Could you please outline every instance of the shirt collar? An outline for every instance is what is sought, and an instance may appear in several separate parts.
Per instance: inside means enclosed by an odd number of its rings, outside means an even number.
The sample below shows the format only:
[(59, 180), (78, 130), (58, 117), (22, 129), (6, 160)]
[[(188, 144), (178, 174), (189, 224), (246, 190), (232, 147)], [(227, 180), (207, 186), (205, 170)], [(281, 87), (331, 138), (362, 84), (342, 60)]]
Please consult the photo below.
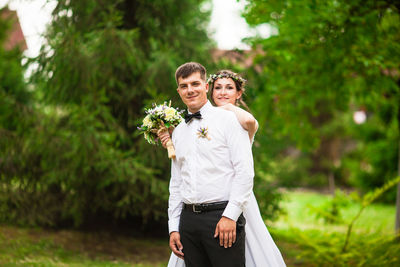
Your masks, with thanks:
[[(199, 109), (201, 110), (199, 110), (202, 115), (206, 114), (209, 110), (213, 107), (209, 100), (207, 100), (207, 102)], [(187, 109), (188, 114), (192, 114), (192, 112), (191, 112), (188, 110)]]

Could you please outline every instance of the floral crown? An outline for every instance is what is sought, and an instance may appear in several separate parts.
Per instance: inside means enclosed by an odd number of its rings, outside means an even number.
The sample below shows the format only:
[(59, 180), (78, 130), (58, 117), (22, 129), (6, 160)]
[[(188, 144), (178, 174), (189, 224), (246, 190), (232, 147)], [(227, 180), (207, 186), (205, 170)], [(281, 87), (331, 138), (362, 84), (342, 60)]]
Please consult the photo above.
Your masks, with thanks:
[(208, 83), (212, 83), (216, 80), (220, 78), (231, 78), (235, 81), (239, 82), (239, 84), (243, 87), (246, 81), (246, 80), (238, 75), (239, 74), (233, 73), (222, 73), (218, 74), (210, 74), (208, 79), (207, 82)]

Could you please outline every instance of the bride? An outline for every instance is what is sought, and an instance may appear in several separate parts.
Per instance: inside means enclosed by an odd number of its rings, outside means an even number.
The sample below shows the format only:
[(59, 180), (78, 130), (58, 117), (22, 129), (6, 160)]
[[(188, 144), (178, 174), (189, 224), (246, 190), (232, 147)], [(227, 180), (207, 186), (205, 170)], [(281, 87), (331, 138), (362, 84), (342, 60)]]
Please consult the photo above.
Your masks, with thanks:
[[(261, 216), (255, 195), (252, 193), (249, 201), (243, 212), (244, 217), (246, 218), (245, 232), (246, 234), (245, 247), (246, 267), (275, 267), (286, 266), (279, 250), (275, 244), (265, 225)], [(241, 125), (248, 133), (251, 142), (253, 142), (255, 134), (258, 128), (258, 124), (255, 118), (248, 112), (238, 107), (240, 105), (247, 107), (242, 98), (245, 88), (244, 89), (245, 80), (232, 71), (226, 70), (221, 70), (215, 74), (211, 75), (208, 81), (210, 84), (210, 97), (212, 102), (217, 106), (233, 112), (236, 116)], [(167, 267), (185, 267), (184, 261), (172, 253)], [(159, 136), (164, 147), (165, 147), (170, 135), (166, 133)]]

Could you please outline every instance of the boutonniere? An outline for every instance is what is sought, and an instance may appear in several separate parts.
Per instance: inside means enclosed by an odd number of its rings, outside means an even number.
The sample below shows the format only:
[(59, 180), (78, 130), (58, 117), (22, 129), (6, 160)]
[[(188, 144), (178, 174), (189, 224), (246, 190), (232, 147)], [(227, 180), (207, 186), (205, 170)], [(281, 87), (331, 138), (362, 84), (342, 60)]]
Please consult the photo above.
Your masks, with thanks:
[(208, 134), (208, 127), (200, 127), (197, 131), (198, 138), (207, 138), (208, 140), (212, 140), (211, 139)]

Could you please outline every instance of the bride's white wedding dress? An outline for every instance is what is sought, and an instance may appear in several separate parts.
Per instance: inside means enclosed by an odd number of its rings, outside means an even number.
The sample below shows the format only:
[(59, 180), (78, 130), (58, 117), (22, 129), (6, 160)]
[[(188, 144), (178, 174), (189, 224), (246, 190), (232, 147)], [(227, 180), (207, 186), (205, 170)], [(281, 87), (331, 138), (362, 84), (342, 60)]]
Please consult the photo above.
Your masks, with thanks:
[[(265, 225), (261, 216), (258, 205), (254, 193), (252, 193), (249, 201), (243, 213), (243, 214), (246, 219), (245, 232), (246, 232), (245, 247), (246, 267), (277, 267), (286, 266), (279, 250), (274, 242)], [(174, 254), (172, 252), (169, 260), (168, 267), (185, 267), (185, 262)]]

